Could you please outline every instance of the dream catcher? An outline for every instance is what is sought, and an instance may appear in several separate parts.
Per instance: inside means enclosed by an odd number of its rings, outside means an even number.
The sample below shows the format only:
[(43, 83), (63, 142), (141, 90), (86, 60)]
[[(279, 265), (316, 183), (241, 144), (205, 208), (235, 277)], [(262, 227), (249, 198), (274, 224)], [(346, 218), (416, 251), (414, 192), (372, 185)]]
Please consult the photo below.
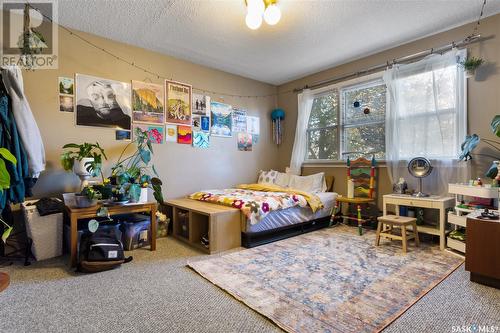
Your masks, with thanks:
[(283, 131), (283, 127), (282, 123), (284, 119), (285, 115), (285, 113), (283, 109), (277, 108), (279, 109), (274, 109), (271, 114), (272, 121), (273, 141), (275, 144), (280, 145), (282, 142)]

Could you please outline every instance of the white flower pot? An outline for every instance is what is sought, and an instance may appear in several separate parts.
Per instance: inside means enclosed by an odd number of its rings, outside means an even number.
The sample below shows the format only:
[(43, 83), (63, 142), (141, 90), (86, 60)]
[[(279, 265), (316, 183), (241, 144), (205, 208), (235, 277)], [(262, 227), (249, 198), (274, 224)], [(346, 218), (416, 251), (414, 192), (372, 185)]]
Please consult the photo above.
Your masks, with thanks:
[(148, 202), (148, 198), (149, 188), (141, 188), (141, 192), (140, 197), (138, 201), (140, 203), (144, 203)]
[(74, 173), (79, 176), (84, 176), (89, 177), (92, 175), (86, 170), (87, 166), (85, 164), (89, 162), (93, 162), (94, 160), (94, 158), (91, 157), (87, 158), (83, 158), (81, 161), (75, 160), (73, 168)]
[(475, 70), (466, 70), (465, 73), (465, 77), (467, 78), (471, 78), (475, 77)]

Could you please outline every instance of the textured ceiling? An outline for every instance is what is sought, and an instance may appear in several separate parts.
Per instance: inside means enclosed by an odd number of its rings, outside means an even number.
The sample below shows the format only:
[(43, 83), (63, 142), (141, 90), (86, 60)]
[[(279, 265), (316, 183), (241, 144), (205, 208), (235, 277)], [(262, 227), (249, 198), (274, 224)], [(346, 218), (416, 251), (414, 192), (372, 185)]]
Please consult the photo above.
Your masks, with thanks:
[[(483, 0), (319, 0), (313, 1), (279, 0), (283, 19), (275, 26), (267, 26), (264, 22), (260, 29), (253, 31), (247, 28), (244, 23), (245, 11), (244, 0), (59, 0), (59, 22), (65, 26), (184, 59), (189, 61), (272, 84), (279, 84), (413, 40), (473, 21), (477, 18)], [(500, 12), (500, 0), (488, 0), (484, 15), (492, 15)]]

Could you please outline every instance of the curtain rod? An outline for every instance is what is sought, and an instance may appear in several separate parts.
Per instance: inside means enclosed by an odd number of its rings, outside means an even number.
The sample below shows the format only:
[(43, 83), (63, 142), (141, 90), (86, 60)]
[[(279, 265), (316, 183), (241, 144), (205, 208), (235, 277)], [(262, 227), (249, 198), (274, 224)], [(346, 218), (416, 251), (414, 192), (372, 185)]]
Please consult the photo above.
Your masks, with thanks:
[(476, 35), (472, 35), (458, 42), (452, 42), (449, 44), (436, 48), (431, 48), (420, 52), (394, 59), (383, 64), (378, 65), (366, 68), (360, 71), (353, 72), (321, 81), (315, 82), (310, 85), (306, 85), (301, 88), (295, 88), (293, 91), (297, 93), (301, 92), (305, 89), (312, 89), (321, 87), (326, 85), (331, 84), (348, 79), (377, 72), (382, 70), (392, 65), (400, 63), (410, 63), (421, 59), (431, 54), (441, 54), (454, 48), (459, 48), (478, 42), (493, 38), (495, 36), (490, 36), (481, 38), (481, 35), (477, 34)]

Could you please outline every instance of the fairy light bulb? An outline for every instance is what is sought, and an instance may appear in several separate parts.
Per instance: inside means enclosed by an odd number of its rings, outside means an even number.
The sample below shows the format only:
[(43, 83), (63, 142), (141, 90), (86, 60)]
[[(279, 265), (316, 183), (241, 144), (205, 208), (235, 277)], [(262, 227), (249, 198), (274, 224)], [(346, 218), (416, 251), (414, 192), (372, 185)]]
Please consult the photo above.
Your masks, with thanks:
[[(256, 13), (256, 14), (261, 15), (264, 13), (265, 9), (265, 5), (263, 0), (247, 0), (248, 12), (249, 13)], [(254, 15), (256, 15), (255, 14), (251, 14)]]

